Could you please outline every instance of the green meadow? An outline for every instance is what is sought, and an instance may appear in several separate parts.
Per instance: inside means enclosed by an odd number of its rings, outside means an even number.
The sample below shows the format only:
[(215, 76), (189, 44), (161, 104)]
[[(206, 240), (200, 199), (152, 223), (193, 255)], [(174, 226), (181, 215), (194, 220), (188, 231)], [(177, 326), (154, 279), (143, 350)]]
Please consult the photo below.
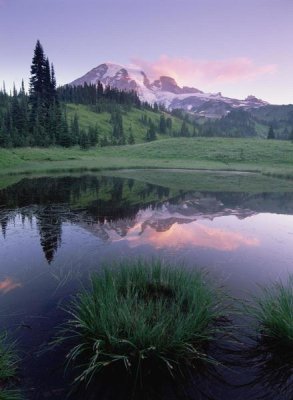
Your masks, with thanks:
[(213, 138), (171, 138), (158, 140), (153, 142), (122, 146), (99, 147), (83, 150), (77, 147), (66, 149), (60, 147), (42, 148), (26, 148), (0, 149), (0, 187), (5, 187), (13, 178), (6, 175), (35, 174), (44, 174), (54, 172), (74, 172), (133, 169), (179, 169), (202, 170), (256, 172), (265, 175), (293, 179), (293, 144), (287, 141), (252, 139)]

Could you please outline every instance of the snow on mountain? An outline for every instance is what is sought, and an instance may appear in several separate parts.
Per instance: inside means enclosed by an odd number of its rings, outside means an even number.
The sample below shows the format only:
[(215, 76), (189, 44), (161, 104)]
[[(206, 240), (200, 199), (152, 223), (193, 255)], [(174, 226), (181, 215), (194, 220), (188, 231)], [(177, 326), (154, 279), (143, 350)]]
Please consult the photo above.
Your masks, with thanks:
[(83, 85), (85, 82), (89, 84), (97, 84), (99, 80), (104, 86), (107, 85), (121, 90), (136, 91), (142, 101), (146, 101), (152, 104), (156, 102), (163, 105), (169, 109), (180, 108), (200, 116), (216, 118), (225, 115), (235, 108), (241, 108), (246, 110), (261, 107), (267, 105), (268, 103), (253, 96), (249, 96), (245, 99), (241, 100), (225, 97), (220, 93), (205, 93), (198, 89), (184, 86), (180, 87), (172, 77), (162, 76), (158, 79), (152, 82), (148, 78), (144, 72), (138, 67), (128, 67), (117, 64), (109, 63), (103, 63), (90, 71), (83, 76), (70, 83), (72, 86)]

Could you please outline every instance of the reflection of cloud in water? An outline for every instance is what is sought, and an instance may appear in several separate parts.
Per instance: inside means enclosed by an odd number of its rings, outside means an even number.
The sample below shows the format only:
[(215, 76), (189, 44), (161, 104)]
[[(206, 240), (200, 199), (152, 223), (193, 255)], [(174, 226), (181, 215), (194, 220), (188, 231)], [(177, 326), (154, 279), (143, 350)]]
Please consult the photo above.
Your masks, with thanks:
[(149, 227), (141, 233), (141, 224), (135, 225), (130, 231), (127, 238), (131, 246), (137, 246), (143, 244), (149, 244), (157, 248), (169, 247), (178, 248), (189, 246), (196, 246), (210, 248), (223, 251), (232, 251), (242, 246), (259, 246), (259, 239), (253, 237), (245, 236), (240, 233), (217, 228), (212, 228), (200, 223), (194, 221), (190, 223), (182, 225), (183, 224), (174, 223), (167, 231), (157, 231)]
[(83, 227), (103, 240), (108, 242), (127, 241), (130, 247), (135, 247), (146, 244), (158, 248), (168, 248), (178, 249), (193, 246), (207, 248), (223, 251), (233, 251), (242, 246), (251, 247), (255, 247), (260, 245), (260, 240), (256, 237), (232, 230), (207, 226), (203, 220), (213, 220), (215, 216), (212, 214), (197, 215), (193, 213), (188, 217), (184, 216), (178, 212), (171, 212), (165, 207), (155, 209), (149, 208), (137, 213), (136, 218), (130, 220), (124, 219), (113, 221), (107, 221), (103, 224), (97, 223), (90, 225), (81, 224)]
[(10, 291), (22, 286), (22, 285), (23, 284), (14, 282), (11, 278), (6, 278), (5, 280), (1, 281), (0, 282), (0, 293), (6, 294), (6, 293), (10, 292)]

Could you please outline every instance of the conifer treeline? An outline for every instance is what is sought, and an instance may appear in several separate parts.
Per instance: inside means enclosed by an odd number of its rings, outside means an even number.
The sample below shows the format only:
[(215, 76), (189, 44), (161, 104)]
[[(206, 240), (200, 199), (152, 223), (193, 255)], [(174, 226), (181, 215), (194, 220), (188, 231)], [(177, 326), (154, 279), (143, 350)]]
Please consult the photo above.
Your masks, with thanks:
[(64, 118), (58, 98), (56, 87), (56, 82), (54, 68), (49, 62), (39, 41), (37, 41), (32, 62), (29, 95), (26, 94), (23, 82), (19, 93), (14, 86), (12, 96), (7, 94), (4, 87), (0, 94), (0, 146), (4, 147), (31, 146), (47, 146), (53, 144), (60, 144), (63, 134), (66, 130), (67, 123)]
[[(29, 93), (25, 93), (24, 82), (18, 92), (14, 86), (12, 94), (8, 94), (4, 86), (0, 93), (0, 147), (44, 146), (59, 145), (66, 147), (77, 145), (84, 149), (97, 144), (101, 146), (132, 144), (136, 142), (131, 127), (125, 133), (122, 114), (127, 113), (133, 107), (143, 110), (148, 110), (156, 113), (163, 111), (158, 122), (143, 115), (140, 122), (146, 128), (145, 141), (155, 140), (158, 134), (167, 134), (173, 136), (195, 136), (195, 129), (190, 133), (186, 122), (190, 123), (188, 116), (177, 110), (182, 121), (181, 130), (177, 132), (172, 127), (172, 117), (168, 116), (164, 107), (157, 104), (152, 105), (146, 102), (141, 102), (135, 90), (129, 92), (102, 85), (100, 81), (97, 85), (84, 83), (84, 85), (76, 86), (67, 85), (57, 88), (54, 67), (45, 54), (41, 43), (37, 40), (32, 60)], [(112, 132), (108, 136), (98, 130), (98, 126), (89, 126), (86, 131), (80, 127), (77, 113), (69, 121), (66, 111), (66, 103), (83, 104), (96, 113), (106, 112), (110, 114), (110, 122), (112, 126)]]
[(10, 96), (6, 93), (5, 86), (0, 93), (0, 147), (25, 146), (30, 144), (31, 140), (29, 129), (29, 115), (28, 96), (26, 95), (23, 82), (19, 92), (17, 92), (14, 86), (12, 96)]
[(111, 112), (113, 108), (113, 104), (118, 104), (127, 107), (133, 106), (140, 109), (142, 107), (151, 109), (151, 105), (141, 102), (136, 92), (132, 91), (128, 92), (119, 90), (108, 85), (104, 88), (100, 81), (98, 84), (87, 84), (85, 81), (84, 85), (73, 86), (67, 85), (58, 88), (58, 93), (60, 101), (67, 103), (81, 104), (93, 106), (93, 110), (96, 112)]
[[(7, 93), (4, 86), (0, 93), (0, 147), (44, 146), (59, 145), (69, 147), (78, 144), (84, 149), (97, 144), (99, 134), (97, 126), (89, 126), (86, 131), (79, 126), (78, 115), (74, 116), (72, 120), (68, 121), (65, 103), (85, 104), (93, 107), (96, 112), (108, 111), (113, 115), (116, 105), (122, 105), (129, 108), (133, 106), (138, 108), (142, 107), (151, 108), (149, 104), (142, 104), (135, 92), (125, 92), (106, 86), (104, 89), (102, 84), (94, 85), (86, 85), (74, 87), (67, 85), (57, 89), (54, 67), (46, 56), (41, 43), (37, 40), (32, 61), (29, 94), (25, 93), (24, 82), (18, 92), (14, 86), (12, 95)], [(127, 143), (123, 133), (123, 128), (120, 115), (113, 119), (113, 141), (101, 140), (101, 145)], [(128, 142), (134, 141), (132, 134)]]

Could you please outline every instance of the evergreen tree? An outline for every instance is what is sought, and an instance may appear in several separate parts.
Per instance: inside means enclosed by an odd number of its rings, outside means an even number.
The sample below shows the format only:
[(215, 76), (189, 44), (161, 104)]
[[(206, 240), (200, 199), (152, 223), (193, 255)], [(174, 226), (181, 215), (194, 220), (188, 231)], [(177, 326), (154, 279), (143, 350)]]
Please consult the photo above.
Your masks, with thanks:
[(128, 141), (127, 139), (128, 144), (133, 145), (131, 144), (135, 144), (135, 139), (132, 131), (132, 127), (130, 127), (129, 130)]
[(97, 90), (97, 94), (98, 98), (101, 98), (103, 96), (104, 90), (102, 83), (99, 81), (98, 80)]
[(0, 147), (2, 147), (7, 148), (12, 147), (12, 142), (10, 134), (6, 126), (7, 120), (4, 115), (3, 117), (2, 115), (2, 119), (0, 127)]
[(30, 93), (30, 128), (34, 138), (34, 144), (37, 145), (44, 144), (44, 115), (46, 111), (46, 104), (44, 100), (45, 96), (45, 89), (44, 85), (45, 79), (46, 61), (44, 53), (43, 48), (39, 40), (38, 40), (34, 51), (34, 55), (32, 61), (31, 69), (30, 88), (29, 95)]
[(44, 91), (44, 85), (45, 67), (46, 69), (45, 62), (45, 58), (43, 48), (39, 40), (37, 40), (36, 46), (34, 51), (34, 55), (32, 61), (31, 69), (30, 88), (30, 101), (33, 107), (37, 105), (39, 99), (43, 99)]
[(66, 115), (62, 116), (62, 117), (60, 129), (59, 144), (64, 147), (68, 147), (72, 146), (72, 138), (70, 134), (68, 124)]
[(51, 87), (51, 95), (53, 102), (54, 100), (57, 105), (59, 101), (58, 100), (57, 85), (56, 80), (55, 71), (53, 63), (51, 65), (51, 79), (50, 83)]
[(22, 137), (22, 145), (25, 146), (30, 145), (29, 128), (29, 118), (28, 99), (25, 90), (24, 85), (24, 81), (22, 80), (21, 88), (19, 94), (19, 98), (21, 125), (21, 129), (20, 133)]
[(98, 129), (97, 125), (95, 126), (89, 126), (88, 131), (88, 137), (90, 146), (94, 147), (95, 146), (97, 145), (98, 141)]
[(44, 69), (43, 88), (43, 98), (44, 104), (47, 109), (52, 105), (53, 101), (53, 94), (51, 78), (51, 72), (49, 60), (48, 58), (45, 58), (44, 65)]
[(90, 147), (90, 143), (89, 138), (87, 133), (82, 129), (80, 133), (80, 145), (81, 149), (85, 150), (89, 148)]
[(71, 122), (71, 128), (70, 126), (72, 140), (74, 143), (78, 143), (80, 138), (80, 130), (78, 118), (77, 114), (75, 112), (74, 117)]
[(170, 133), (172, 130), (172, 120), (169, 116), (166, 120), (166, 127), (169, 131)]
[(180, 132), (180, 136), (188, 136), (186, 137), (190, 136), (188, 125), (186, 124), (185, 119), (182, 123), (181, 129)]
[(275, 139), (275, 134), (274, 130), (272, 126), (270, 126), (267, 137), (267, 139)]
[(160, 133), (165, 134), (166, 132), (167, 127), (166, 122), (165, 116), (163, 115), (160, 116), (159, 129)]
[(11, 129), (12, 141), (15, 146), (19, 146), (21, 145), (19, 136), (19, 132), (21, 129), (20, 109), (18, 99), (18, 95), (14, 84), (13, 89), (13, 95), (11, 105)]
[(53, 63), (50, 68), (49, 59), (45, 56), (43, 48), (38, 39), (34, 52), (34, 55), (32, 60), (29, 97), (30, 111), (30, 116), (29, 120), (32, 137), (32, 144), (36, 145), (47, 146), (56, 142), (60, 144), (63, 142), (65, 146), (75, 141), (69, 140), (69, 133), (67, 124), (62, 119), (62, 113), (60, 109), (56, 87), (56, 81)]
[(119, 111), (115, 111), (117, 112), (112, 113), (110, 122), (113, 124), (112, 139), (112, 144), (117, 145), (124, 145), (125, 143), (125, 139), (123, 125), (123, 121), (121, 113)]
[(148, 141), (152, 141), (157, 139), (155, 126), (153, 122), (151, 122), (151, 123), (148, 130), (147, 129), (146, 140)]
[(105, 135), (101, 138), (100, 142), (100, 146), (102, 147), (107, 146), (110, 144), (108, 139), (106, 135)]

